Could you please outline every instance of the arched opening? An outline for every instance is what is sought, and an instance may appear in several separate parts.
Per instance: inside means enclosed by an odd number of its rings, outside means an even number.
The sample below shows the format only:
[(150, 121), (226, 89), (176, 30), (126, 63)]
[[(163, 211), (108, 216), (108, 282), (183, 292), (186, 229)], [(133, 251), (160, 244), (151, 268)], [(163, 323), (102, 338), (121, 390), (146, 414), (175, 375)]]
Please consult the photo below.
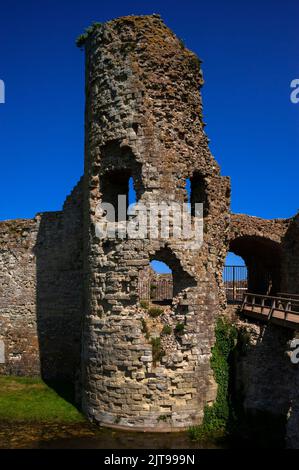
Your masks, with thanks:
[(108, 171), (103, 174), (101, 178), (101, 182), (102, 202), (105, 204), (111, 204), (114, 209), (114, 215), (108, 211), (107, 213), (107, 217), (110, 222), (122, 221), (127, 219), (127, 211), (129, 203), (129, 191), (130, 187), (129, 182), (132, 181), (131, 171), (127, 169), (123, 169), (121, 170), (114, 170)]
[(248, 291), (254, 293), (264, 295), (275, 295), (280, 291), (281, 279), (281, 248), (280, 244), (264, 237), (256, 236), (240, 236), (230, 241), (230, 252), (242, 258), (247, 269), (248, 277)]
[(171, 305), (174, 297), (175, 297), (185, 289), (196, 285), (196, 283), (192, 276), (191, 276), (183, 270), (179, 260), (168, 247), (164, 247), (151, 255), (149, 265), (142, 270), (139, 275), (139, 299), (149, 301), (153, 303), (167, 304)]
[(139, 273), (139, 299), (143, 301), (147, 301), (153, 304), (170, 305), (172, 304), (173, 296), (173, 276), (172, 271), (168, 265), (158, 260), (153, 259), (148, 266), (147, 266)]
[(196, 286), (196, 282), (193, 277), (186, 272), (182, 267), (179, 259), (175, 255), (170, 248), (164, 247), (157, 251), (150, 257), (150, 261), (156, 260), (164, 263), (171, 269), (173, 278), (173, 295), (176, 296), (185, 289), (189, 287)]
[(134, 204), (140, 199), (144, 189), (142, 181), (142, 166), (140, 162), (137, 162), (130, 148), (126, 146), (120, 147), (119, 142), (113, 141), (106, 145), (102, 150), (102, 166), (105, 170), (100, 175), (100, 188), (102, 204), (111, 204), (112, 208), (111, 215), (108, 210), (106, 216), (109, 222), (114, 222), (127, 220), (128, 216), (128, 209), (129, 205)]
[(161, 261), (155, 259), (150, 262), (151, 275), (149, 289), (150, 299), (152, 303), (165, 304), (171, 304), (173, 297), (173, 276), (171, 268), (165, 263)]

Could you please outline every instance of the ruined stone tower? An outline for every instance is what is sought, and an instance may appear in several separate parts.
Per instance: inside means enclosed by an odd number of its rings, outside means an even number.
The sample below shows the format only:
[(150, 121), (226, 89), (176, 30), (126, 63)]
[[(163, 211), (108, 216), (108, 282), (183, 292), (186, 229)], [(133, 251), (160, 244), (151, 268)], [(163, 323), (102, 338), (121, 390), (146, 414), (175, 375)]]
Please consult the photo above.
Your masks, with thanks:
[[(199, 89), (203, 83), (199, 61), (165, 25), (158, 15), (120, 18), (103, 25), (94, 24), (80, 40), (86, 51), (86, 79), (85, 172), (59, 211), (38, 213), (34, 218), (0, 221), (0, 375), (40, 376), (53, 384), (66, 381), (76, 388), (84, 412), (91, 420), (107, 426), (138, 430), (163, 431), (179, 430), (201, 422), (205, 405), (215, 401), (217, 389), (210, 364), (216, 317), (220, 314), (232, 319), (238, 328), (250, 338), (245, 351), (236, 359), (230, 379), (236, 397), (242, 397), (244, 411), (259, 417), (259, 412), (268, 412), (288, 423), (285, 432), (290, 446), (299, 448), (298, 425), (298, 371), (287, 355), (288, 340), (297, 333), (270, 322), (247, 323), (236, 311), (236, 305), (226, 307), (222, 274), (226, 252), (230, 251), (242, 257), (248, 270), (248, 292), (257, 296), (284, 294), (295, 299), (299, 297), (299, 213), (288, 219), (264, 219), (243, 214), (230, 214), (230, 186), (228, 178), (221, 177), (219, 167), (210, 153), (202, 119), (202, 105)], [(133, 237), (123, 230), (130, 226), (139, 228), (136, 213), (122, 214), (118, 224), (104, 211), (103, 203), (107, 203), (118, 212), (118, 198), (132, 190), (132, 180), (138, 203), (146, 207), (146, 218), (150, 213), (150, 203), (179, 204), (189, 201), (193, 229), (201, 231), (201, 218), (196, 215), (196, 203), (203, 203), (203, 243), (195, 246), (183, 236), (175, 235), (176, 220), (173, 213), (169, 218), (169, 235), (158, 230), (156, 235)], [(172, 269), (172, 274), (156, 275), (150, 264), (152, 260), (164, 261)], [(160, 213), (154, 228), (159, 227), (165, 216)], [(98, 229), (105, 225), (109, 230), (107, 234)], [(112, 237), (114, 227), (123, 229)], [(156, 288), (155, 295), (151, 294), (152, 285)]]
[[(199, 90), (203, 83), (199, 61), (165, 25), (158, 15), (120, 18), (94, 27), (85, 42), (86, 68), (85, 175), (84, 190), (85, 310), (83, 334), (82, 373), (83, 409), (90, 418), (103, 425), (144, 430), (178, 430), (201, 422), (204, 406), (215, 399), (216, 387), (210, 367), (211, 348), (214, 341), (215, 319), (221, 308), (222, 298), (221, 274), (225, 257), (229, 222), (229, 208), (230, 188), (229, 179), (220, 176), (219, 168), (210, 152), (202, 118), (202, 103)], [(104, 216), (97, 209), (101, 203), (108, 202), (116, 206), (118, 196), (128, 192), (128, 181), (132, 177), (138, 201), (147, 204), (153, 202), (187, 202), (186, 180), (191, 182), (191, 205), (197, 202), (204, 202), (204, 240), (201, 249), (194, 250), (174, 238), (140, 239), (100, 239), (96, 233), (96, 225)], [(141, 307), (138, 292), (139, 275), (152, 259), (164, 261), (172, 268), (174, 295), (172, 305), (158, 318), (152, 319), (147, 309)], [(171, 326), (172, 332), (166, 340), (162, 333), (164, 324)], [(183, 324), (179, 335), (175, 333), (177, 324)]]

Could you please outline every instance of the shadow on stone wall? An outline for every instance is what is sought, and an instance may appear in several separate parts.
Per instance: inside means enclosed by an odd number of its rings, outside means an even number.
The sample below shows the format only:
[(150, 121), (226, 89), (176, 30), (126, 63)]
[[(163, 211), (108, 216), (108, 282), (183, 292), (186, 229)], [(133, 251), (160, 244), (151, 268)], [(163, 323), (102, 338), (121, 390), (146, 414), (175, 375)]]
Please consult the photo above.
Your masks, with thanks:
[(239, 348), (236, 359), (233, 393), (236, 406), (238, 425), (238, 433), (240, 440), (240, 446), (251, 447), (271, 448), (284, 447), (286, 439), (288, 423), (292, 401), (294, 382), (294, 366), (291, 362), (287, 352), (289, 348), (288, 344), (293, 335), (292, 331), (273, 325), (254, 324), (249, 322), (243, 324), (239, 330)]
[(299, 214), (297, 214), (291, 221), (288, 228), (286, 233), (282, 241), (283, 255), (282, 271), (283, 275), (282, 292), (286, 293), (295, 294), (299, 295)]
[(268, 238), (259, 236), (240, 236), (231, 240), (229, 250), (235, 254), (242, 257), (248, 269), (248, 291), (264, 295), (276, 295), (276, 293), (280, 291), (281, 281), (281, 244)]
[(82, 216), (80, 204), (68, 201), (63, 212), (44, 213), (40, 215), (40, 224), (35, 248), (37, 287), (36, 301), (37, 309), (37, 326), (42, 378), (50, 384), (58, 384), (55, 388), (59, 394), (70, 397), (70, 391), (61, 386), (64, 381), (74, 385), (79, 374), (81, 345), (81, 324), (83, 307), (82, 294), (83, 287), (82, 248)]

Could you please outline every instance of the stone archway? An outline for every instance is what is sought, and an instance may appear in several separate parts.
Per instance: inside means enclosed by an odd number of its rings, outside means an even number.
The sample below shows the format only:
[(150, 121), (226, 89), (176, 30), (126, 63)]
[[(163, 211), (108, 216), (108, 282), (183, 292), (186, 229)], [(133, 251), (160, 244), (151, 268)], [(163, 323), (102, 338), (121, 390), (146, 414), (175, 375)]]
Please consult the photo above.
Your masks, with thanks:
[(288, 220), (284, 219), (279, 219), (267, 220), (242, 214), (233, 214), (231, 218), (231, 223), (229, 247), (230, 251), (243, 258), (248, 269), (248, 291), (265, 295), (274, 295), (281, 291), (282, 265), (282, 241), (288, 226)]
[(273, 295), (280, 291), (281, 281), (281, 245), (278, 243), (263, 237), (253, 236), (240, 236), (230, 241), (230, 251), (243, 258), (248, 270), (248, 288), (249, 292), (266, 295)]

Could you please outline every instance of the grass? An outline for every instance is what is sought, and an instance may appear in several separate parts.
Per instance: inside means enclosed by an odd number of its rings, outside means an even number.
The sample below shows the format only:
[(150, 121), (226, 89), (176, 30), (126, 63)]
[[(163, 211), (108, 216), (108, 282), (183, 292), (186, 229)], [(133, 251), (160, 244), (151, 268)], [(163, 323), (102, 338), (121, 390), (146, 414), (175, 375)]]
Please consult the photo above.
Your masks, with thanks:
[(170, 335), (172, 333), (172, 329), (170, 325), (164, 325), (161, 333), (163, 335)]
[(36, 378), (20, 377), (0, 377), (0, 421), (33, 422), (62, 423), (72, 423), (83, 422), (84, 418), (78, 410), (74, 406), (59, 395), (51, 388), (40, 379)]
[(185, 334), (184, 333), (185, 327), (184, 323), (177, 323), (175, 329), (175, 333), (179, 335)]
[(140, 302), (141, 309), (142, 308), (146, 310), (149, 308), (149, 304), (148, 301), (142, 300)]
[(88, 38), (95, 30), (101, 26), (101, 23), (97, 22), (94, 22), (92, 25), (85, 29), (85, 32), (77, 37), (76, 42), (77, 47), (82, 48), (84, 47), (85, 43)]
[(142, 331), (145, 336), (146, 339), (148, 340), (150, 336), (150, 334), (148, 326), (145, 320), (142, 317), (141, 321), (142, 327)]
[(164, 313), (164, 310), (160, 308), (156, 307), (151, 307), (150, 309), (149, 307), (148, 314), (153, 318), (155, 318), (159, 316)]
[(165, 354), (165, 352), (162, 348), (161, 344), (161, 340), (160, 337), (156, 337), (158, 338), (153, 338), (151, 339), (152, 349), (153, 365), (156, 366), (157, 362), (161, 360)]

